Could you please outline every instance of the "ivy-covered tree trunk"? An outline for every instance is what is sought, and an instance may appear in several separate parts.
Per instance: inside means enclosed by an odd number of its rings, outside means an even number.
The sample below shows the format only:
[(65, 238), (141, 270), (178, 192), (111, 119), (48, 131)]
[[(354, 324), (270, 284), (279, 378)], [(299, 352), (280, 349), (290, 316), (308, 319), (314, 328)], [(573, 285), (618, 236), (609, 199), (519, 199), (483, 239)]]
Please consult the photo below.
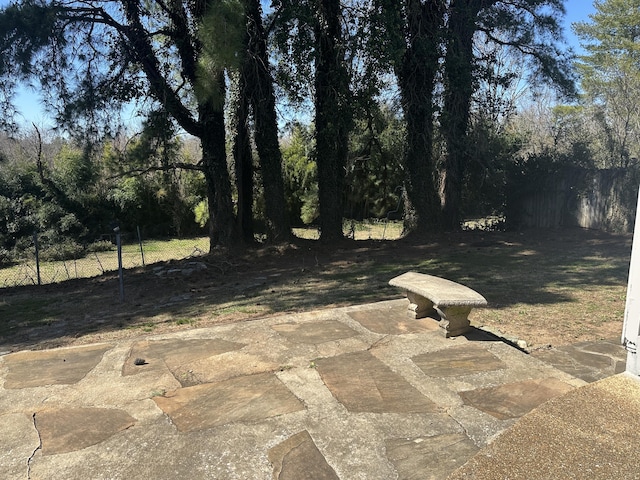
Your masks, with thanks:
[[(204, 133), (200, 138), (202, 146), (202, 161), (204, 174), (207, 186), (210, 220), (210, 245), (212, 249), (218, 245), (230, 246), (237, 244), (239, 239), (233, 207), (231, 183), (226, 161), (224, 113), (209, 102), (203, 102), (198, 106), (200, 124)], [(222, 71), (217, 81), (224, 82)]]
[(434, 116), (433, 96), (440, 55), (439, 46), (444, 7), (442, 0), (428, 0), (424, 3), (419, 0), (406, 0), (404, 25), (407, 42), (406, 50), (395, 68), (399, 83), (407, 127), (407, 147), (404, 161), (406, 170), (405, 187), (409, 205), (405, 212), (405, 230), (423, 233), (440, 228), (440, 202), (435, 184), (433, 154)]
[(245, 243), (254, 243), (253, 213), (254, 189), (253, 172), (253, 159), (250, 135), (248, 127), (248, 103), (247, 88), (244, 76), (239, 74), (235, 83), (235, 110), (231, 124), (231, 128), (234, 133), (233, 150), (237, 196), (237, 212), (236, 217), (240, 235)]
[(462, 221), (461, 210), (463, 179), (469, 161), (470, 151), (468, 131), (470, 104), (474, 89), (473, 70), (474, 66), (473, 39), (476, 29), (476, 19), (479, 11), (495, 2), (484, 0), (454, 0), (450, 7), (447, 48), (445, 59), (445, 90), (444, 111), (441, 119), (442, 131), (447, 150), (445, 159), (442, 191), (444, 227), (448, 229), (459, 229)]
[(344, 51), (341, 45), (342, 35), (340, 21), (341, 8), (339, 0), (317, 0), (317, 22), (315, 29), (316, 49), (315, 96), (316, 157), (318, 176), (319, 198), (320, 232), (321, 241), (328, 242), (343, 238), (342, 224), (343, 212), (343, 190), (346, 161), (348, 153), (348, 135), (351, 122), (351, 114), (349, 108), (349, 79), (344, 63)]
[(280, 241), (285, 241), (289, 239), (291, 233), (284, 192), (284, 184), (282, 168), (282, 155), (280, 151), (273, 82), (269, 68), (269, 62), (266, 43), (266, 37), (261, 18), (262, 11), (258, 0), (246, 0), (248, 47), (247, 57), (245, 61), (245, 71), (247, 84), (250, 89), (250, 95), (255, 125), (255, 140), (259, 158), (263, 183), (268, 234), (271, 240)]
[[(137, 0), (122, 0), (128, 22), (126, 33), (128, 41), (127, 51), (146, 75), (152, 94), (163, 106), (181, 127), (200, 139), (202, 147), (202, 166), (207, 188), (210, 222), (210, 248), (220, 245), (230, 246), (238, 243), (238, 235), (233, 208), (231, 185), (226, 159), (225, 128), (223, 106), (226, 87), (224, 72), (221, 68), (211, 75), (209, 82), (220, 95), (216, 101), (212, 95), (199, 95), (197, 108), (198, 118), (194, 119), (191, 111), (172, 87), (163, 73), (159, 59), (154, 52), (150, 34), (145, 30), (141, 21), (142, 8)], [(181, 73), (194, 87), (199, 84), (197, 60), (202, 54), (202, 42), (193, 36), (188, 20), (189, 16), (183, 3), (173, 1), (170, 6), (171, 28), (167, 32), (176, 45), (182, 68)], [(197, 19), (203, 19), (206, 13), (205, 3), (194, 3), (190, 14)]]

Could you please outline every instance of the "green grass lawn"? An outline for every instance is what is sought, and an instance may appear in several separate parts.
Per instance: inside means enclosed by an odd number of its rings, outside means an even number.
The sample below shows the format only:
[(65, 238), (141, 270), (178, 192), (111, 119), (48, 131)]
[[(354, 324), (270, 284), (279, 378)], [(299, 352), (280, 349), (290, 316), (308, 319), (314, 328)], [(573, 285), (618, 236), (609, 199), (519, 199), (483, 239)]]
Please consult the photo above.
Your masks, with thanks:
[[(122, 256), (123, 268), (128, 269), (143, 266), (143, 257), (145, 265), (166, 261), (183, 259), (192, 256), (205, 255), (209, 250), (209, 237), (199, 237), (198, 238), (143, 241), (142, 253), (138, 243), (130, 243), (122, 245)], [(40, 276), (42, 284), (55, 283), (71, 279), (95, 277), (118, 269), (118, 260), (115, 244), (111, 251), (91, 253), (82, 258), (63, 261), (40, 262)], [(394, 240), (400, 238), (402, 233), (402, 223), (381, 221), (353, 222), (345, 221), (344, 235), (359, 240)], [(39, 282), (35, 259), (27, 262), (0, 270), (0, 288), (27, 285), (35, 285)], [(319, 239), (318, 229), (314, 227), (292, 229), (295, 236), (306, 239)]]
[[(209, 237), (199, 237), (187, 239), (155, 240), (143, 241), (142, 252), (138, 243), (126, 244), (122, 246), (122, 258), (123, 268), (128, 269), (143, 266), (143, 257), (145, 265), (171, 260), (182, 259), (192, 256), (198, 256), (208, 253), (209, 247)], [(113, 250), (92, 253), (82, 258), (63, 261), (40, 262), (40, 276), (42, 284), (55, 283), (71, 279), (95, 277), (118, 269), (118, 261), (117, 250), (114, 244)], [(38, 281), (37, 268), (34, 260), (7, 268), (0, 269), (0, 287), (9, 287), (23, 285), (35, 285)]]
[[(361, 222), (351, 221), (345, 221), (343, 225), (343, 231), (345, 236), (356, 240), (396, 240), (401, 238), (403, 227), (402, 222), (395, 221), (375, 220)], [(319, 239), (319, 230), (315, 227), (307, 227), (303, 228), (294, 228), (292, 233), (299, 238), (316, 240)]]

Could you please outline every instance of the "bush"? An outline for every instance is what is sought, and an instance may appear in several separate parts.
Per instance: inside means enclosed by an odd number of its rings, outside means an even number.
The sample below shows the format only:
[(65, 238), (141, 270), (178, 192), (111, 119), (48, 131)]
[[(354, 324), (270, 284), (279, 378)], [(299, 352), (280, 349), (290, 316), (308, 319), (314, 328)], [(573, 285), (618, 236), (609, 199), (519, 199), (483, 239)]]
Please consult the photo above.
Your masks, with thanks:
[(6, 267), (11, 265), (15, 263), (12, 258), (11, 254), (12, 253), (7, 250), (2, 248), (0, 248), (0, 268)]
[(100, 240), (92, 243), (88, 245), (86, 249), (88, 253), (101, 252), (110, 251), (114, 249), (115, 247), (113, 243), (107, 240)]
[(84, 256), (84, 248), (79, 244), (72, 240), (65, 240), (60, 243), (43, 248), (40, 252), (40, 259), (43, 261), (59, 261), (79, 258)]

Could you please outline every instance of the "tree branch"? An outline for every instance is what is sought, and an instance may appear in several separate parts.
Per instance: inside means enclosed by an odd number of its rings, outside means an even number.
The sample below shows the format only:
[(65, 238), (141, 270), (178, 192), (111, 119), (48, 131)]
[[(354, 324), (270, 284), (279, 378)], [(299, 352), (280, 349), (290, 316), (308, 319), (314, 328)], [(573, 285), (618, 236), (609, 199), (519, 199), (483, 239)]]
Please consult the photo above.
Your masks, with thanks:
[(180, 169), (194, 171), (205, 171), (200, 161), (198, 164), (192, 164), (180, 162), (175, 162), (173, 163), (161, 166), (152, 166), (144, 168), (139, 168), (131, 169), (109, 177), (108, 179), (122, 178), (128, 176), (140, 176), (150, 172), (163, 171), (170, 171)]
[(128, 49), (131, 56), (142, 68), (148, 80), (153, 94), (156, 98), (176, 120), (181, 127), (194, 136), (201, 137), (203, 134), (201, 125), (194, 119), (191, 113), (182, 103), (180, 99), (170, 86), (162, 74), (158, 60), (148, 39), (147, 33), (140, 20), (139, 7), (137, 0), (124, 0), (122, 1), (129, 24), (125, 31), (126, 38), (129, 40)]

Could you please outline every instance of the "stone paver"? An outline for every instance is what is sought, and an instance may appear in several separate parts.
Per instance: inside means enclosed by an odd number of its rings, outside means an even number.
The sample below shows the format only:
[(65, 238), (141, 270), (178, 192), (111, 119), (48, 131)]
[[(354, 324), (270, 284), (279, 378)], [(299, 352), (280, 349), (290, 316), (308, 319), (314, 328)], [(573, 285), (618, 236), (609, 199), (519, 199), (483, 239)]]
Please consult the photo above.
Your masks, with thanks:
[(450, 472), (463, 465), (466, 459), (471, 457), (478, 451), (478, 447), (463, 433), (450, 433), (452, 434), (437, 435), (429, 437), (390, 439), (386, 440), (386, 447), (387, 455), (398, 471), (399, 478), (406, 480), (435, 480), (445, 478)]
[[(217, 339), (169, 339), (152, 341), (148, 340), (136, 342), (132, 347), (123, 367), (123, 375), (131, 375), (141, 373), (153, 367), (159, 363), (164, 363), (170, 370), (174, 370), (182, 365), (190, 363), (206, 358), (242, 348), (244, 344)], [(145, 360), (142, 365), (135, 365), (135, 359)]]
[(203, 429), (235, 422), (251, 422), (304, 409), (304, 405), (289, 391), (274, 374), (259, 374), (257, 375), (240, 377), (213, 384), (205, 384), (179, 389), (162, 396), (153, 397), (156, 404), (165, 412), (180, 431)]
[(518, 418), (550, 399), (564, 394), (574, 388), (570, 385), (554, 378), (529, 380), (492, 387), (461, 392), (460, 395), (466, 404), (500, 419)]
[(100, 362), (104, 353), (113, 346), (101, 344), (69, 349), (64, 349), (45, 351), (26, 351), (4, 356), (4, 362), (8, 369), (5, 379), (4, 388), (11, 389), (16, 389), (48, 385), (63, 384), (72, 384), (78, 382)]
[(336, 320), (328, 320), (322, 322), (301, 324), (293, 322), (275, 325), (272, 328), (279, 333), (291, 341), (300, 343), (315, 344), (333, 341), (352, 337), (358, 335), (358, 333), (344, 324)]
[(323, 359), (317, 361), (317, 366), (324, 383), (338, 400), (351, 412), (394, 413), (424, 413), (437, 411), (437, 406), (411, 385), (401, 376), (395, 373), (387, 366), (368, 352), (356, 352)]
[(604, 379), (612, 375), (624, 372), (626, 363), (626, 351), (619, 341), (611, 340), (596, 342), (585, 342), (559, 347), (533, 351), (531, 355), (573, 376), (588, 382), (592, 382)]
[(507, 367), (506, 364), (493, 354), (479, 346), (474, 346), (466, 345), (462, 347), (445, 349), (444, 351), (432, 352), (427, 353), (417, 356), (412, 359), (420, 368), (424, 373), (433, 377), (446, 377), (466, 375), (503, 369)]
[[(432, 319), (412, 320), (405, 316), (406, 299), (374, 304), (288, 315), (107, 344), (42, 351), (13, 353), (0, 357), (0, 472), (3, 479), (176, 479), (349, 479), (396, 478), (443, 479), (514, 426), (519, 418), (550, 399), (569, 394), (585, 383), (478, 330), (454, 339), (443, 338)], [(595, 373), (608, 366), (598, 355), (620, 360), (615, 348), (585, 343), (573, 362), (587, 361), (584, 367)]]
[(133, 426), (137, 421), (123, 410), (100, 408), (60, 408), (39, 411), (34, 415), (35, 425), (40, 436), (43, 455), (52, 455), (75, 451), (100, 443), (119, 432)]
[(269, 460), (274, 466), (274, 478), (277, 480), (340, 480), (332, 467), (328, 464), (322, 454), (318, 449), (309, 433), (305, 430), (291, 437), (269, 450)]
[(396, 307), (388, 307), (384, 308), (371, 308), (350, 312), (349, 316), (366, 328), (376, 333), (390, 335), (399, 335), (413, 333), (420, 333), (430, 331), (439, 331), (439, 327), (438, 322), (431, 318), (415, 319), (411, 319), (407, 317), (405, 311)]

